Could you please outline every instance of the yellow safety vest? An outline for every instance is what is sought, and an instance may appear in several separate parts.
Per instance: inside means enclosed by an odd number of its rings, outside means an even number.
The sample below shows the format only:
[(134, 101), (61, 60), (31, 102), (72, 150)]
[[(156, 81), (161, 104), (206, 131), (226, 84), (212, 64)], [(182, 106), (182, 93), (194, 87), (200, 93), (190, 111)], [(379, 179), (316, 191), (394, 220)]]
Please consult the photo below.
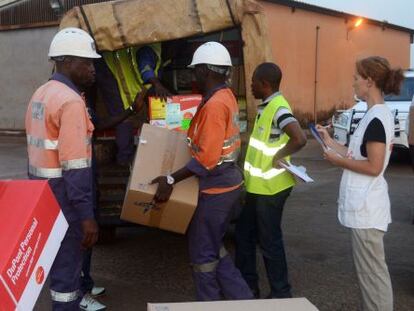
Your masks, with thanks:
[[(278, 95), (270, 101), (264, 109), (261, 115), (257, 116), (253, 130), (249, 140), (244, 166), (244, 173), (246, 190), (251, 193), (265, 195), (272, 195), (278, 193), (295, 185), (294, 177), (289, 172), (284, 169), (275, 169), (272, 164), (273, 158), (278, 151), (286, 145), (289, 140), (289, 136), (283, 132), (277, 140), (270, 140), (271, 129), (274, 116), (280, 107), (284, 107), (291, 111), (289, 104), (282, 95)], [(290, 156), (284, 159), (289, 160)]]
[[(117, 81), (118, 86), (123, 104), (125, 109), (129, 108), (132, 104), (135, 98), (136, 94), (140, 92), (144, 87), (148, 89), (150, 85), (144, 85), (143, 80), (139, 71), (136, 56), (137, 52), (142, 46), (138, 47), (131, 47), (111, 52), (104, 52), (103, 55), (105, 61)], [(157, 63), (154, 71), (157, 77), (158, 76), (158, 72), (161, 66), (161, 43), (156, 43), (149, 45), (154, 51), (157, 56)]]

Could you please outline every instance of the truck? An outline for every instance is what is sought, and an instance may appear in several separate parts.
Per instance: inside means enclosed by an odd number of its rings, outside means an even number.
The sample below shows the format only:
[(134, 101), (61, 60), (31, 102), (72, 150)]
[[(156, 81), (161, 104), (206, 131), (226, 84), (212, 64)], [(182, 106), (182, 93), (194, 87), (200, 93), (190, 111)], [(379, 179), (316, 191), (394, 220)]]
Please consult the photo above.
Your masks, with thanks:
[[(407, 121), (409, 110), (414, 94), (414, 69), (409, 69), (404, 72), (405, 78), (402, 85), (400, 95), (388, 95), (384, 97), (385, 103), (390, 109), (394, 116), (395, 130), (394, 147), (398, 149), (408, 149), (407, 128)], [(356, 98), (356, 103), (352, 108), (345, 110), (339, 110), (332, 116), (332, 123), (334, 130), (334, 136), (335, 140), (344, 145), (348, 145), (350, 137), (354, 132), (359, 122), (366, 112), (367, 108), (367, 103)]]
[[(265, 17), (261, 7), (255, 0), (211, 0), (207, 1), (193, 0), (167, 1), (160, 0), (148, 1), (135, 0), (137, 1), (111, 1), (75, 7), (64, 15), (60, 23), (60, 28), (77, 27), (84, 29), (95, 39), (96, 47), (99, 52), (117, 50), (123, 48), (161, 42), (163, 51), (172, 55), (170, 64), (164, 68), (163, 81), (176, 94), (189, 94), (195, 92), (191, 71), (187, 67), (196, 48), (203, 43), (209, 41), (218, 41), (227, 47), (232, 57), (233, 71), (229, 83), (232, 87), (238, 101), (240, 110), (240, 126), (242, 130), (242, 141), (246, 141), (248, 132), (253, 124), (256, 113), (256, 104), (252, 94), (245, 91), (250, 83), (245, 77), (251, 77), (256, 64), (273, 60), (268, 38)], [(113, 131), (96, 133), (95, 152), (99, 169), (98, 182), (99, 214), (98, 221), (105, 235), (112, 236), (116, 227), (126, 225), (119, 218), (126, 190), (129, 174), (128, 170), (114, 166), (115, 144)], [(105, 115), (104, 106), (98, 102), (97, 113)], [(137, 141), (139, 136), (139, 127), (137, 124), (136, 135)]]

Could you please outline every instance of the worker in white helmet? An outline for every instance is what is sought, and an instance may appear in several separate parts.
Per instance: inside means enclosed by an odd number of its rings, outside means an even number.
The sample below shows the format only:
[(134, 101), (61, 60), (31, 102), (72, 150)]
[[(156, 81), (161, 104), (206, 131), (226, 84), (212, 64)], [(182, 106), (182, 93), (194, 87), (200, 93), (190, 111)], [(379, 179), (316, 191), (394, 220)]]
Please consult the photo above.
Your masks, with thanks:
[(53, 310), (79, 310), (79, 305), (82, 295), (79, 290), (82, 261), (82, 248), (90, 248), (98, 239), (98, 227), (94, 217), (93, 200), (91, 156), (91, 139), (94, 128), (89, 118), (81, 91), (91, 85), (95, 78), (93, 59), (101, 57), (96, 53), (94, 42), (89, 34), (79, 28), (67, 28), (58, 32), (52, 40), (49, 51), (49, 58), (55, 62), (56, 70), (49, 81), (36, 90), (29, 103), (25, 122), (27, 135), (28, 153), (29, 162), (28, 169), (29, 179), (47, 179), (69, 225), (68, 230), (62, 242), (50, 272), (50, 290)]
[(243, 299), (249, 299), (253, 297), (252, 293), (224, 247), (223, 239), (228, 227), (232, 210), (239, 197), (243, 180), (241, 172), (236, 164), (240, 150), (239, 117), (239, 111), (237, 102), (232, 91), (225, 83), (232, 65), (230, 54), (224, 46), (217, 42), (207, 42), (199, 47), (194, 53), (192, 63), (188, 66), (193, 69), (198, 86), (203, 94), (203, 99), (192, 121), (188, 132), (189, 150), (193, 159), (184, 167), (171, 175), (158, 177), (152, 181), (158, 184), (158, 189), (154, 199), (159, 202), (167, 201), (172, 193), (174, 184), (184, 179), (194, 175), (199, 178), (200, 191), (198, 205), (188, 231), (190, 257), (198, 300)]

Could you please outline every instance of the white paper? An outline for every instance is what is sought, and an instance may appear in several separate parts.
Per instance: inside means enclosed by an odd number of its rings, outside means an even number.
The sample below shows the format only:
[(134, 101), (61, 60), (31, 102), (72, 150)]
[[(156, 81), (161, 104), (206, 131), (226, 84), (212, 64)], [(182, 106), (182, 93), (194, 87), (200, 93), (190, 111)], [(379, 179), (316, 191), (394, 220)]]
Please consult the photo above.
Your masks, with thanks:
[(281, 162), (279, 162), (279, 165), (287, 170), (297, 177), (301, 180), (307, 183), (311, 182), (315, 182), (314, 181), (306, 172), (306, 168), (302, 166), (296, 166), (290, 163), (289, 162), (287, 166), (285, 163)]

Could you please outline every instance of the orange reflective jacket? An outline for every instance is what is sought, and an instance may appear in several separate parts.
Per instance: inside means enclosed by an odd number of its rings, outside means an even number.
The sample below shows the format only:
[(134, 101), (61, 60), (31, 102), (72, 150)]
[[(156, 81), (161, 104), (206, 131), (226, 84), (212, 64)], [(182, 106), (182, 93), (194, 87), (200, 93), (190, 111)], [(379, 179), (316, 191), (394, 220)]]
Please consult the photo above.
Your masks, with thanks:
[(28, 148), (29, 166), (29, 173), (35, 177), (48, 178), (59, 178), (63, 176), (63, 172), (75, 169), (86, 168), (91, 167), (91, 141), (92, 133), (94, 128), (89, 119), (85, 104), (81, 96), (72, 89), (63, 83), (55, 80), (50, 80), (36, 91), (32, 97), (29, 104), (26, 116), (26, 128)]
[(240, 151), (239, 116), (239, 112), (237, 102), (232, 92), (229, 88), (221, 88), (210, 97), (205, 104), (200, 107), (192, 121), (188, 134), (188, 139), (192, 155), (202, 166), (208, 170), (212, 170), (217, 166), (225, 162), (236, 162)]

